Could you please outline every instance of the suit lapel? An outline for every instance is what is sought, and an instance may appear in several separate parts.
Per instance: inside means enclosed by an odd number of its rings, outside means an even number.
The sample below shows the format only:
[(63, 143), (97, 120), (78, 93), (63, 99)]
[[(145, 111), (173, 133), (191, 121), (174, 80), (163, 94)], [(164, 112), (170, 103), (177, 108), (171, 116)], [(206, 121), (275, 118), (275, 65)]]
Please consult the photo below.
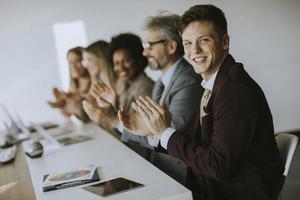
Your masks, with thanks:
[(222, 90), (222, 86), (223, 82), (226, 78), (228, 71), (229, 67), (234, 63), (234, 59), (229, 54), (226, 59), (225, 59), (218, 72), (216, 77), (211, 95), (207, 104), (204, 110), (207, 114), (202, 118), (201, 135), (201, 142), (204, 144), (209, 145), (211, 142), (213, 127), (213, 122), (214, 118), (213, 107), (217, 102), (215, 102), (215, 98), (220, 94), (220, 90)]
[(228, 55), (225, 59), (220, 68), (214, 83), (213, 89), (210, 97), (206, 107), (204, 108), (205, 112), (210, 113), (212, 112), (212, 108), (215, 96), (218, 94), (218, 90), (221, 88), (223, 80), (225, 80), (225, 77), (228, 72), (230, 66), (235, 62), (234, 58), (230, 55)]
[(178, 64), (170, 82), (168, 85), (168, 86), (163, 93), (161, 98), (160, 101), (161, 102), (165, 102), (166, 99), (170, 93), (172, 88), (174, 85), (174, 83), (182, 70), (184, 70), (185, 65), (186, 66), (185, 62), (188, 62), (183, 58), (181, 58), (181, 60)]

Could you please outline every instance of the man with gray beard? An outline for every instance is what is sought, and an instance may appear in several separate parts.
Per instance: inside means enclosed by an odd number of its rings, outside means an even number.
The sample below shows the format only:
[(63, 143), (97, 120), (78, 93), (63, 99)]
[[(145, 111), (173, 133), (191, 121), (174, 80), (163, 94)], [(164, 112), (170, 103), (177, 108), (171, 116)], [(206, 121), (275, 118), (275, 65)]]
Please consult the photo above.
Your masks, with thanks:
[[(145, 22), (144, 44), (143, 42), (144, 50), (143, 55), (148, 58), (148, 65), (153, 70), (160, 70), (161, 76), (155, 83), (152, 94), (152, 98), (156, 101), (167, 106), (172, 114), (172, 127), (184, 131), (191, 130), (195, 125), (198, 112), (199, 102), (203, 92), (201, 85), (202, 77), (195, 73), (193, 68), (183, 57), (184, 51), (181, 37), (178, 32), (178, 24), (181, 17), (170, 13), (147, 18)], [(134, 134), (127, 135), (130, 143), (130, 137), (134, 138), (137, 135), (147, 137), (149, 143), (155, 150), (152, 154), (152, 163), (182, 184), (185, 184), (186, 172), (186, 166), (182, 161), (171, 156), (160, 146), (158, 137), (150, 136), (150, 131), (140, 117), (130, 115), (120, 110), (119, 115), (120, 120), (123, 124), (124, 128)], [(132, 108), (137, 108), (134, 103)]]

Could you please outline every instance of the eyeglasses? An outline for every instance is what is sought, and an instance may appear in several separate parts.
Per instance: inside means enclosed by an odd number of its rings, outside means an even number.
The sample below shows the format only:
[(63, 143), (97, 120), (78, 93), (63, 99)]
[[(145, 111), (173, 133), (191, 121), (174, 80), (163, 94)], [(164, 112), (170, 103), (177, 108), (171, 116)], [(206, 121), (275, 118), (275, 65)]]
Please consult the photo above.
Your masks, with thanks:
[(161, 39), (163, 40), (160, 40), (152, 42), (143, 42), (143, 48), (146, 49), (150, 49), (151, 50), (153, 45), (165, 42), (168, 40), (165, 39)]
[(89, 64), (90, 63), (89, 60), (85, 59), (84, 58), (81, 62), (81, 64), (85, 67), (87, 67)]

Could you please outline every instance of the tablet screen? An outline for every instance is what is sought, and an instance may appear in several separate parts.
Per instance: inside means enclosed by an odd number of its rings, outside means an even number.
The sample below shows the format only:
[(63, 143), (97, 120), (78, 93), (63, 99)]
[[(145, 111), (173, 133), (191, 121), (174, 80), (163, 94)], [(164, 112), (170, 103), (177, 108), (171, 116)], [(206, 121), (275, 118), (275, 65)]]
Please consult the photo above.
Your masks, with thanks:
[(134, 188), (141, 187), (145, 185), (120, 177), (111, 180), (100, 183), (94, 184), (89, 186), (83, 187), (83, 189), (101, 196), (106, 196), (115, 194), (121, 192), (133, 189)]

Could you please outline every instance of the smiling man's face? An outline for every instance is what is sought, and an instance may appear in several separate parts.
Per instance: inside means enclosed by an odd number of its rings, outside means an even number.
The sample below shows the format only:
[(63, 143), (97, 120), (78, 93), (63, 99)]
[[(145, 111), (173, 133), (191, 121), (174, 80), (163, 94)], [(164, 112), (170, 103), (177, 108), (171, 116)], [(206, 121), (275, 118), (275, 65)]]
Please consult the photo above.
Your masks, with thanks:
[(226, 55), (227, 55), (229, 43), (229, 38), (227, 34), (221, 37), (220, 36), (215, 29), (213, 23), (206, 21), (196, 21), (189, 24), (183, 31), (182, 36), (185, 53), (187, 57), (193, 65), (194, 69), (196, 73), (201, 74), (203, 78), (207, 80), (217, 71)]

